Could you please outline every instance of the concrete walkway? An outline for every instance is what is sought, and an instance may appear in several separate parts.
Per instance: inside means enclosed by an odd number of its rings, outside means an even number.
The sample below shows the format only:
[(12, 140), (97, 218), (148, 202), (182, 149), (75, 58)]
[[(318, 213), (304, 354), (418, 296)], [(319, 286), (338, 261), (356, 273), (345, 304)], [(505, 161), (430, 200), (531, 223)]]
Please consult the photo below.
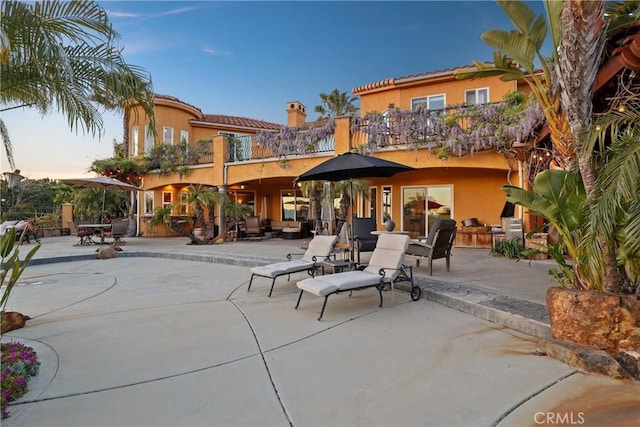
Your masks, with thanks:
[[(294, 282), (305, 275), (278, 280), (272, 298), (267, 298), (269, 281), (258, 279), (248, 293), (249, 266), (281, 259), (289, 252), (303, 253), (301, 240), (246, 241), (206, 246), (187, 246), (184, 238), (160, 239), (129, 238), (116, 259), (96, 260), (96, 247), (74, 247), (75, 237), (43, 238), (42, 246), (15, 289), (7, 309), (31, 315), (26, 327), (4, 335), (2, 341), (18, 340), (36, 348), (42, 364), (40, 374), (29, 382), (30, 392), (8, 408), (13, 415), (2, 423), (7, 426), (183, 426), (242, 425), (349, 426), (353, 425), (508, 426), (573, 424), (599, 426), (633, 426), (640, 420), (640, 387), (634, 383), (582, 374), (553, 359), (535, 355), (538, 339), (549, 334), (543, 295), (552, 284), (545, 270), (554, 265), (547, 261), (516, 261), (490, 257), (487, 250), (455, 249), (451, 272), (445, 273), (443, 260), (434, 262), (434, 276), (428, 276), (425, 266), (413, 270), (426, 298), (413, 303), (405, 291), (384, 292), (384, 306), (380, 308), (375, 290), (331, 296), (322, 322), (316, 320), (323, 301), (305, 294), (299, 310), (293, 310), (298, 293)], [(23, 245), (21, 255), (30, 249)]]

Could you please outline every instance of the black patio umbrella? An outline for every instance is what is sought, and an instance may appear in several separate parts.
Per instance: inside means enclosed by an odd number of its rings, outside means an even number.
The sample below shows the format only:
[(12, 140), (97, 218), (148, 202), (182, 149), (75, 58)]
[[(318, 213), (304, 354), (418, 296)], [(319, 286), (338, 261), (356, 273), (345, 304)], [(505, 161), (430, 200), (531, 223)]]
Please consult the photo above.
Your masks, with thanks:
[[(349, 180), (351, 183), (351, 200), (353, 200), (353, 188), (352, 183), (353, 179), (366, 178), (391, 177), (398, 173), (402, 172), (415, 170), (415, 168), (398, 163), (378, 158), (357, 153), (348, 152), (332, 158), (320, 164), (297, 177), (293, 183), (304, 181), (338, 181)], [(352, 240), (351, 244), (353, 248), (353, 236), (351, 236)]]

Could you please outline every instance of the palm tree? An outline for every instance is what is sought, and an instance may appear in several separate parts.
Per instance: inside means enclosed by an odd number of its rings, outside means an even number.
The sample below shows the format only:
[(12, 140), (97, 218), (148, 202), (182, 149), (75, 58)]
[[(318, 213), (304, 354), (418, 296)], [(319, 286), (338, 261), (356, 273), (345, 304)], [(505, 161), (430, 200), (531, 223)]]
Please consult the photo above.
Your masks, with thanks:
[(300, 188), (304, 196), (309, 198), (311, 217), (314, 222), (314, 231), (319, 232), (322, 228), (322, 221), (321, 217), (322, 205), (322, 193), (323, 181), (306, 181), (301, 183)]
[(198, 243), (204, 243), (212, 240), (215, 236), (207, 234), (206, 222), (204, 216), (204, 208), (206, 207), (209, 212), (209, 221), (213, 234), (213, 225), (215, 218), (215, 213), (214, 209), (215, 205), (220, 203), (220, 198), (222, 197), (218, 191), (213, 188), (198, 184), (189, 186), (189, 204), (194, 210), (198, 222), (203, 231), (204, 241), (197, 239)]
[(359, 108), (354, 104), (358, 98), (349, 96), (346, 91), (341, 93), (336, 87), (330, 94), (322, 93), (320, 94), (321, 104), (314, 107), (314, 111), (319, 114), (319, 119), (343, 116), (352, 116), (356, 114)]
[[(81, 129), (94, 135), (103, 133), (103, 124), (100, 109), (123, 111), (131, 101), (140, 104), (151, 121), (150, 128), (155, 129), (152, 86), (150, 78), (142, 68), (125, 63), (121, 54), (122, 48), (116, 44), (119, 36), (110, 23), (105, 10), (96, 1), (88, 0), (67, 2), (54, 0), (29, 3), (14, 1), (3, 1), (0, 11), (0, 74), (2, 78), (0, 89), (0, 111), (24, 107), (37, 108), (43, 115), (54, 109), (65, 114), (71, 129)], [(10, 138), (4, 123), (0, 119), (0, 134), (11, 168), (14, 163)]]
[(345, 180), (335, 182), (332, 187), (332, 199), (339, 198), (339, 203), (338, 222), (336, 228), (336, 234), (339, 234), (343, 225), (347, 222), (349, 208), (352, 204), (352, 196), (362, 195), (364, 199), (368, 199), (370, 192), (370, 186), (366, 181), (360, 180)]
[[(580, 225), (592, 229), (582, 230), (584, 236), (591, 236), (590, 249), (587, 242), (580, 241), (576, 250), (575, 287), (593, 286), (611, 292), (619, 292), (621, 283), (616, 252), (622, 250), (616, 243), (615, 227), (595, 222), (595, 211), (602, 213), (598, 220), (607, 224), (620, 219), (610, 207), (599, 206), (607, 199), (603, 189), (612, 187), (603, 186), (596, 165), (601, 167), (613, 158), (604, 155), (594, 159), (594, 145), (584, 143), (597, 129), (592, 126), (593, 114), (593, 85), (602, 60), (607, 32), (606, 20), (611, 22), (616, 31), (637, 23), (640, 18), (638, 1), (608, 4), (606, 16), (603, 1), (545, 1), (549, 27), (542, 16), (537, 17), (527, 5), (519, 1), (507, 1), (499, 0), (499, 4), (517, 27), (517, 31), (490, 30), (482, 35), (484, 41), (501, 52), (494, 55), (495, 64), (476, 64), (476, 69), (457, 73), (460, 78), (501, 75), (503, 79), (521, 78), (527, 82), (544, 110), (559, 164), (566, 169), (577, 164), (586, 194), (585, 208), (591, 221)], [(546, 61), (539, 51), (548, 29), (550, 30), (554, 47), (552, 61)], [(533, 60), (536, 54), (542, 65), (543, 79), (538, 78), (533, 67)], [(621, 176), (638, 171), (630, 163), (621, 163), (626, 169)], [(634, 122), (627, 121), (623, 124), (628, 127)], [(637, 209), (628, 220), (637, 216)], [(555, 63), (555, 74), (550, 72)], [(615, 132), (613, 138), (620, 136)]]

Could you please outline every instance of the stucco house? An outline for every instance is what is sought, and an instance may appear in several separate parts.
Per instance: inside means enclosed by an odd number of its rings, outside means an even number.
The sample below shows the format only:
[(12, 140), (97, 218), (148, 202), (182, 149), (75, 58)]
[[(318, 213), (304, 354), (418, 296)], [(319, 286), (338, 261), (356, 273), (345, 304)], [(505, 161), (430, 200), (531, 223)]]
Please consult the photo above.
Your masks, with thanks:
[[(353, 215), (376, 218), (380, 230), (386, 217), (392, 217), (399, 229), (407, 231), (413, 236), (426, 235), (432, 216), (444, 216), (456, 219), (460, 225), (465, 218), (477, 218), (481, 225), (499, 224), (506, 196), (499, 188), (505, 184), (526, 185), (528, 161), (535, 152), (523, 157), (519, 151), (527, 142), (506, 135), (487, 144), (474, 142), (462, 149), (438, 150), (433, 142), (438, 132), (409, 141), (393, 133), (394, 112), (428, 112), (422, 119), (423, 132), (456, 115), (455, 125), (460, 133), (472, 125), (461, 112), (466, 108), (481, 110), (483, 105), (493, 106), (519, 88), (517, 82), (505, 82), (496, 77), (473, 80), (456, 80), (453, 68), (428, 73), (388, 79), (362, 85), (353, 89), (353, 94), (360, 98), (360, 118), (340, 117), (319, 122), (307, 122), (306, 106), (295, 100), (286, 104), (287, 126), (247, 118), (205, 114), (198, 108), (171, 96), (159, 95), (155, 97), (156, 139), (148, 131), (148, 120), (142, 111), (133, 106), (124, 114), (128, 133), (125, 140), (131, 158), (148, 154), (154, 146), (184, 143), (193, 151), (200, 150), (198, 156), (179, 170), (154, 170), (143, 177), (143, 189), (137, 208), (138, 230), (144, 235), (172, 235), (169, 230), (151, 233), (146, 224), (156, 207), (171, 205), (176, 216), (192, 215), (185, 198), (190, 184), (205, 184), (227, 192), (232, 201), (251, 205), (256, 216), (276, 222), (309, 220), (309, 201), (293, 183), (295, 177), (333, 156), (355, 150), (411, 166), (417, 170), (399, 174), (391, 178), (370, 179), (371, 193), (369, 198), (355, 201)], [(473, 236), (460, 233), (457, 245), (488, 246), (490, 235)], [(371, 134), (371, 114), (374, 110), (388, 126), (386, 134)], [(380, 135), (386, 139), (384, 143), (375, 142)], [(515, 216), (521, 216), (522, 212), (516, 209)]]

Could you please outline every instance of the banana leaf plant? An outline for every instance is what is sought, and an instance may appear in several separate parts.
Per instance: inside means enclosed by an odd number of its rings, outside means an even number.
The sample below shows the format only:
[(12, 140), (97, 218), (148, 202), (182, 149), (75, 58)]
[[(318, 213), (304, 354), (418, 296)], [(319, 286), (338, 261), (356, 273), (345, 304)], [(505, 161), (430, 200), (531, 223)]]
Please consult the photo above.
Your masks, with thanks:
[(579, 174), (571, 171), (563, 170), (546, 170), (535, 177), (532, 190), (525, 190), (516, 186), (506, 185), (501, 188), (507, 195), (507, 201), (523, 206), (533, 213), (541, 216), (558, 231), (559, 239), (555, 244), (547, 244), (548, 252), (561, 270), (551, 269), (549, 272), (561, 286), (580, 289), (584, 287), (575, 271), (575, 267), (569, 263), (565, 257), (565, 250), (573, 263), (578, 257), (578, 245), (580, 241), (581, 227), (585, 219), (586, 193)]

